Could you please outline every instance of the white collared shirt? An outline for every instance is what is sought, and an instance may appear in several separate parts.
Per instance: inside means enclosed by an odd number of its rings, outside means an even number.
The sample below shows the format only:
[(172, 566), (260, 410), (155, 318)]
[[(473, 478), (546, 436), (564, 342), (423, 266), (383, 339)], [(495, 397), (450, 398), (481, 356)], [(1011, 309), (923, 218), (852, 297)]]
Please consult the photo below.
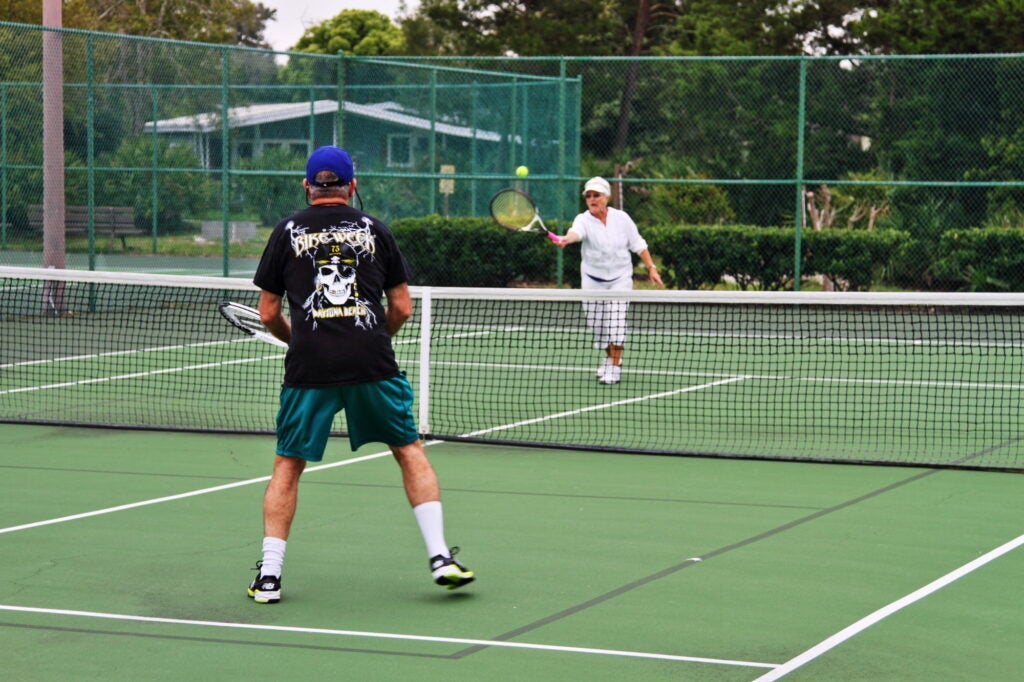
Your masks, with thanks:
[(577, 234), (581, 240), (581, 272), (585, 275), (607, 281), (615, 280), (632, 274), (633, 264), (630, 252), (639, 254), (648, 248), (647, 242), (640, 236), (637, 226), (626, 212), (609, 206), (607, 220), (604, 224), (588, 210), (577, 215), (569, 231)]

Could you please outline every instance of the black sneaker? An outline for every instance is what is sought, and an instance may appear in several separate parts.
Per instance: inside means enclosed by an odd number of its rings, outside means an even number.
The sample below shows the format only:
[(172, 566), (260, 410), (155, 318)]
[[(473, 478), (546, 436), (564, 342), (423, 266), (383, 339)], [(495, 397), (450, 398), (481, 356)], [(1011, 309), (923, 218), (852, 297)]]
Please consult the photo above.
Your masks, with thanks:
[(255, 569), (257, 572), (257, 577), (253, 579), (249, 586), (247, 591), (248, 597), (253, 599), (258, 603), (279, 603), (281, 594), (281, 578), (278, 576), (269, 576), (261, 574), (262, 561), (258, 561)]
[(431, 558), (429, 564), (435, 583), (450, 589), (455, 589), (474, 581), (476, 575), (453, 557), (459, 552), (459, 547), (451, 547), (450, 556), (438, 555)]

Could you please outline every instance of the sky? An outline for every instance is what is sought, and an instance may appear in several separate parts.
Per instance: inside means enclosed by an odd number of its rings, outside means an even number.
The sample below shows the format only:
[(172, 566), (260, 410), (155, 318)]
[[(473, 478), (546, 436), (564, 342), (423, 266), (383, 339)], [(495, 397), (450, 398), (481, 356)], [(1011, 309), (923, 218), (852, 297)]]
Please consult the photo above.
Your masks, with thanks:
[[(345, 9), (375, 10), (395, 19), (399, 11), (400, 0), (258, 0), (261, 4), (277, 11), (276, 19), (268, 23), (264, 34), (267, 41), (275, 50), (284, 51), (294, 46), (308, 27), (333, 17)], [(418, 5), (417, 0), (406, 0), (406, 4), (410, 11)]]

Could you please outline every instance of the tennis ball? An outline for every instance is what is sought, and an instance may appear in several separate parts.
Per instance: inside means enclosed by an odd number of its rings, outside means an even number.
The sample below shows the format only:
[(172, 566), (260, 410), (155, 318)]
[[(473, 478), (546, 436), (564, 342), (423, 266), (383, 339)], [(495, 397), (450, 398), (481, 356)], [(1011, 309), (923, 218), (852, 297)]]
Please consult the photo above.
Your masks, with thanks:
[(529, 174), (529, 169), (524, 165), (520, 165), (522, 166), (517, 167), (515, 171), (516, 175), (520, 177), (525, 177)]

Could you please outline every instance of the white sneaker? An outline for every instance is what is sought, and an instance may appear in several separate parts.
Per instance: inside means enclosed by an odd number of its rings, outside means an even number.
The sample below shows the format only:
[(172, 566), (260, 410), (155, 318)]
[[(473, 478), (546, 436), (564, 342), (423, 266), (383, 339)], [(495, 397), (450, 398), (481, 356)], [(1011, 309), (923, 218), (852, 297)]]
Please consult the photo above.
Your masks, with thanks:
[(475, 581), (475, 573), (453, 557), (459, 552), (459, 547), (452, 547), (449, 551), (449, 556), (439, 555), (432, 557), (429, 562), (434, 582), (451, 590)]
[(616, 384), (620, 382), (621, 366), (610, 364), (603, 375), (599, 380), (600, 383), (605, 384)]
[(613, 366), (611, 358), (606, 356), (602, 361), (597, 370), (596, 375), (598, 381), (602, 381), (605, 376), (611, 367)]

